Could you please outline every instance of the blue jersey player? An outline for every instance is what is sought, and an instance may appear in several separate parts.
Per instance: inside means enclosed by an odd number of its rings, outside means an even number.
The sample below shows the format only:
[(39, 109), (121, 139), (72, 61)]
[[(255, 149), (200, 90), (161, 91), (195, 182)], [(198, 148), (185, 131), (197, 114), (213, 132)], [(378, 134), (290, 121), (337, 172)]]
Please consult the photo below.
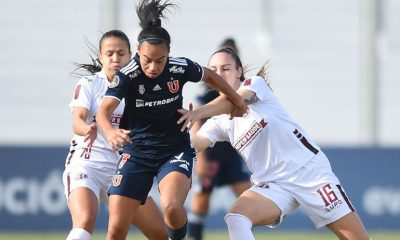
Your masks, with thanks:
[[(121, 148), (119, 162), (109, 191), (110, 197), (109, 205), (110, 215), (108, 227), (107, 239), (125, 239), (129, 230), (129, 224), (140, 204), (144, 203), (152, 185), (154, 175), (159, 181), (160, 202), (167, 228), (169, 238), (173, 240), (180, 240), (185, 238), (187, 221), (184, 203), (190, 188), (193, 159), (195, 155), (194, 151), (191, 147), (188, 133), (181, 130), (182, 125), (176, 124), (181, 115), (177, 111), (182, 108), (182, 88), (187, 81), (197, 82), (203, 80), (214, 88), (221, 92), (236, 106), (232, 112), (232, 116), (241, 116), (246, 112), (247, 108), (244, 102), (228, 84), (215, 73), (186, 58), (175, 58), (169, 56), (170, 46), (170, 37), (167, 31), (161, 27), (161, 20), (164, 16), (163, 11), (175, 5), (166, 1), (162, 3), (161, 0), (142, 0), (137, 8), (137, 12), (142, 30), (138, 37), (137, 55), (123, 68), (119, 71), (110, 86), (99, 108), (97, 119), (98, 124), (107, 136), (108, 141), (112, 148), (117, 149)], [(123, 118), (119, 129), (112, 128), (110, 121), (111, 114), (123, 98), (126, 104)]]

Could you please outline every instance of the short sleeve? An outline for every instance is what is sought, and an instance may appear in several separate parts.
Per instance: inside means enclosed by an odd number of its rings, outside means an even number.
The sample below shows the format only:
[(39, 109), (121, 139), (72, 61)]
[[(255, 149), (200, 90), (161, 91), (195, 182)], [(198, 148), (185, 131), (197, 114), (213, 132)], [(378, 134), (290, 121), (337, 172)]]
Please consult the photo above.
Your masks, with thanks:
[(129, 76), (128, 76), (123, 73), (119, 71), (118, 71), (115, 75), (108, 88), (105, 94), (105, 97), (112, 97), (117, 99), (120, 101), (125, 97), (128, 90), (128, 84), (130, 80)]
[(209, 119), (202, 125), (202, 126), (197, 133), (200, 136), (208, 138), (211, 142), (212, 143), (210, 147), (215, 146), (213, 145), (217, 142), (229, 141), (229, 137), (227, 133), (228, 132), (224, 130), (220, 117), (213, 117)]
[(266, 101), (270, 95), (271, 91), (270, 88), (266, 82), (263, 78), (258, 76), (254, 76), (254, 77), (244, 80), (240, 88), (242, 89), (246, 89), (251, 91), (254, 92), (261, 101)]
[(92, 88), (90, 82), (89, 84), (90, 77), (82, 77), (78, 82), (75, 87), (73, 94), (72, 99), (69, 105), (70, 108), (77, 107), (83, 107), (89, 110), (91, 105), (92, 99)]
[(195, 62), (189, 59), (185, 59), (187, 60), (187, 70), (185, 73), (185, 79), (186, 77), (187, 81), (194, 82), (198, 82), (202, 80), (204, 75), (204, 70), (202, 66)]

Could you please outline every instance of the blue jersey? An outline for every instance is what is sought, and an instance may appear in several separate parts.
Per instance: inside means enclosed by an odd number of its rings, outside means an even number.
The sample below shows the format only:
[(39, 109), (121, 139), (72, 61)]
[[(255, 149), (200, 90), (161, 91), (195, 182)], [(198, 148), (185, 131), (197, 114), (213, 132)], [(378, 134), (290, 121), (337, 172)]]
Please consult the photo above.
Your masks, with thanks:
[(118, 72), (106, 93), (105, 96), (111, 96), (122, 100), (124, 97), (126, 105), (123, 117), (121, 121), (120, 128), (131, 130), (131, 134), (132, 144), (123, 148), (123, 152), (129, 153), (134, 159), (147, 165), (152, 165), (159, 164), (159, 160), (177, 152), (191, 149), (189, 133), (180, 131), (181, 126), (177, 124), (177, 120), (182, 116), (176, 111), (182, 107), (183, 99), (182, 92), (184, 84), (189, 81), (194, 82), (200, 81), (203, 77), (203, 68), (198, 64), (186, 58), (181, 58), (169, 57), (162, 73), (155, 79), (148, 78), (143, 72), (140, 66), (140, 59), (137, 54), (127, 65)]

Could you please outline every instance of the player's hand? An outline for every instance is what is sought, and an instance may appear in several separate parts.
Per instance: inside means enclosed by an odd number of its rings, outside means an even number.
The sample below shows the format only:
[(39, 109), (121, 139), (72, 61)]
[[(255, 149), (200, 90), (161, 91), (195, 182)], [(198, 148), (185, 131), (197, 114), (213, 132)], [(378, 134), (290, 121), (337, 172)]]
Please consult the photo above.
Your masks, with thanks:
[(85, 135), (84, 143), (86, 141), (88, 149), (89, 148), (91, 148), (93, 144), (97, 137), (97, 127), (94, 123), (92, 124), (91, 124), (89, 129)]
[(125, 146), (131, 144), (132, 140), (131, 142), (130, 132), (129, 130), (121, 129), (113, 129), (112, 131), (107, 134), (108, 142), (111, 148), (115, 151), (116, 151)]
[(181, 130), (181, 132), (186, 131), (188, 132), (193, 126), (195, 121), (200, 120), (199, 115), (197, 111), (193, 111), (193, 105), (191, 102), (189, 105), (189, 110), (187, 110), (183, 108), (178, 110), (178, 112), (182, 114), (182, 116), (177, 122), (177, 124), (179, 124), (183, 123)]
[(237, 105), (235, 105), (235, 106), (231, 113), (230, 114), (230, 119), (232, 119), (234, 117), (242, 117), (244, 115), (248, 112), (248, 108), (243, 99), (242, 100), (241, 104)]

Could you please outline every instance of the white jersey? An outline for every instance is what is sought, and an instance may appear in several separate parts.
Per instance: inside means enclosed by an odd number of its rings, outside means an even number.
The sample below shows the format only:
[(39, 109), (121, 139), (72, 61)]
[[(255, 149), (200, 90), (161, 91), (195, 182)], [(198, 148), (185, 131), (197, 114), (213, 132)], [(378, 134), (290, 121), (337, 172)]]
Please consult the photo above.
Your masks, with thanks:
[(257, 76), (244, 81), (240, 88), (249, 90), (255, 93), (259, 100), (256, 103), (249, 105), (249, 113), (243, 117), (237, 117), (230, 121), (228, 115), (222, 115), (211, 118), (202, 126), (198, 133), (200, 135), (208, 138), (213, 144), (218, 141), (229, 141), (234, 147), (243, 157), (252, 173), (251, 179), (255, 184), (277, 180), (281, 178), (289, 176), (308, 162), (320, 151), (309, 139), (299, 125), (295, 123), (282, 106), (272, 91), (263, 78)]
[[(118, 159), (118, 154), (109, 147), (106, 136), (100, 128), (98, 128), (97, 138), (91, 148), (87, 148), (87, 144), (84, 141), (85, 136), (80, 136), (74, 133), (71, 143), (70, 152), (66, 160), (66, 165), (73, 163), (103, 163), (107, 165), (115, 167)], [(72, 100), (69, 105), (72, 111), (74, 107), (83, 107), (89, 110), (88, 118), (86, 121), (89, 125), (95, 122), (95, 117), (102, 99), (110, 84), (103, 70), (93, 75), (84, 77), (81, 78), (76, 85)], [(112, 114), (110, 118), (110, 121), (113, 126), (118, 129), (124, 109), (125, 104), (122, 100), (119, 105)]]

